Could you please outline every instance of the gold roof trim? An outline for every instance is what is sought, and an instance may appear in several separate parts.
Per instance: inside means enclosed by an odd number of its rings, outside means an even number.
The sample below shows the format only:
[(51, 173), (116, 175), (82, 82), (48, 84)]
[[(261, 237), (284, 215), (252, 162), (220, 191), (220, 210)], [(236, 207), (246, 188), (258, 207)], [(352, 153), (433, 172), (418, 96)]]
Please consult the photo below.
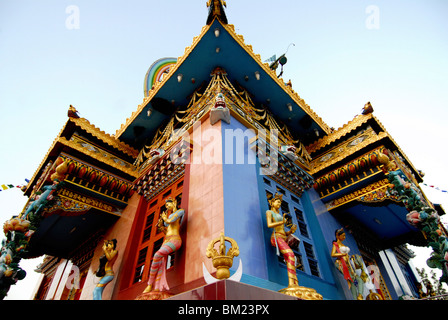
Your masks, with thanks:
[(365, 123), (370, 119), (375, 118), (371, 112), (370, 114), (364, 115), (363, 114), (355, 116), (355, 118), (338, 129), (328, 135), (321, 138), (314, 143), (306, 147), (306, 148), (310, 154), (328, 145), (344, 136), (360, 126)]
[(76, 142), (67, 140), (65, 137), (58, 137), (60, 138), (56, 141), (64, 145), (76, 150), (93, 158), (108, 165), (121, 171), (133, 177), (138, 177), (138, 174), (135, 168), (131, 169), (126, 168), (120, 165), (111, 159), (107, 157), (104, 157), (98, 156), (98, 153), (86, 149), (78, 145)]
[[(268, 63), (262, 62), (260, 55), (254, 53), (252, 45), (244, 43), (244, 36), (236, 34), (234, 25), (230, 24), (223, 24), (216, 16), (213, 20), (217, 19), (222, 26), (232, 37), (260, 66), (292, 99), (296, 103), (328, 134), (332, 131), (330, 128), (292, 88), (284, 82), (282, 78), (278, 78), (275, 71), (270, 68)], [(194, 37), (192, 45), (185, 48), (184, 55), (178, 58), (177, 63), (173, 65), (168, 73), (161, 82), (156, 82), (153, 87), (149, 92), (147, 97), (144, 98), (142, 103), (138, 105), (137, 110), (131, 114), (131, 115), (121, 127), (116, 132), (115, 136), (117, 137), (121, 136), (126, 129), (136, 118), (151, 99), (157, 94), (159, 90), (175, 73), (179, 67), (187, 58), (199, 42), (208, 31), (213, 23), (203, 26), (200, 34)]]
[[(47, 151), (41, 162), (35, 171), (33, 175), (28, 184), (28, 187), (32, 185), (37, 175), (44, 164), (48, 159), (49, 155), (54, 148), (57, 143), (61, 141), (61, 136), (70, 121), (74, 123), (80, 127), (85, 131), (90, 133), (104, 142), (115, 147), (129, 155), (133, 156), (135, 159), (138, 155), (138, 151), (109, 135), (97, 128), (93, 125), (86, 119), (82, 118), (76, 118), (70, 117), (63, 126), (56, 138), (53, 141), (51, 145)], [(125, 171), (124, 172), (136, 177), (136, 173), (131, 174)], [(117, 169), (119, 169), (123, 171), (121, 167)], [(85, 153), (85, 149), (84, 151), (78, 150)]]
[(339, 162), (358, 151), (373, 143), (383, 139), (383, 138), (390, 137), (386, 132), (381, 132), (377, 135), (373, 135), (357, 145), (351, 148), (346, 150), (346, 152), (335, 157), (318, 165), (314, 162), (312, 162), (312, 168), (309, 174), (313, 175), (322, 170), (330, 166)]
[(85, 118), (69, 118), (69, 121), (71, 121), (81, 128), (87, 132), (91, 134), (105, 143), (119, 150), (135, 159), (138, 155), (138, 151), (130, 146), (122, 142), (113, 136), (104, 132), (92, 124)]
[(261, 59), (260, 55), (254, 53), (252, 45), (248, 44), (245, 44), (243, 35), (236, 34), (234, 25), (232, 24), (223, 25), (223, 26), (235, 40), (259, 65), (278, 85), (280, 87), (291, 97), (293, 101), (299, 105), (314, 121), (318, 123), (321, 128), (322, 128), (328, 135), (331, 131), (330, 127), (324, 122), (322, 118), (318, 116), (304, 100), (293, 90), (291, 86), (287, 85), (282, 78), (278, 78), (275, 70), (273, 70), (270, 68), (268, 63), (264, 63)]
[(386, 132), (388, 137), (395, 146), (402, 156), (407, 162), (414, 172), (419, 176), (422, 181), (423, 179), (421, 175), (420, 176), (420, 171), (416, 169), (412, 163), (401, 148), (387, 131), (381, 122), (374, 116), (373, 117), (377, 123), (382, 129), (385, 133)]
[[(168, 73), (161, 82), (155, 82), (153, 86), (149, 92), (148, 91), (148, 96), (144, 98), (142, 103), (138, 105), (137, 110), (133, 112), (129, 118), (127, 118), (125, 123), (121, 125), (120, 129), (117, 130), (115, 134), (116, 137), (120, 137), (127, 128), (136, 118), (140, 114), (144, 108), (148, 103), (158, 92), (161, 87), (170, 79), (180, 66), (186, 59), (209, 29), (211, 25), (206, 25), (202, 27), (201, 33), (193, 38), (192, 45), (186, 47), (184, 51), (184, 55), (178, 58), (176, 63), (171, 67)], [(138, 156), (138, 151), (136, 156)]]
[(69, 121), (67, 121), (64, 125), (60, 131), (58, 135), (53, 141), (47, 152), (43, 158), (41, 162), (35, 171), (28, 184), (27, 183), (27, 188), (24, 194), (28, 191), (28, 188), (32, 185), (33, 185), (34, 180), (47, 160), (51, 151), (53, 150), (60, 137), (62, 133), (65, 129)]
[(320, 139), (315, 143), (307, 147), (308, 152), (311, 153), (316, 151), (321, 148), (322, 148), (339, 139), (368, 121), (369, 119), (373, 119), (380, 127), (383, 130), (375, 136), (367, 139), (357, 146), (350, 149), (351, 152), (337, 157), (319, 166), (315, 166), (316, 162), (312, 162), (313, 167), (311, 173), (311, 175), (337, 162), (370, 144), (381, 139), (386, 138), (390, 139), (390, 140), (415, 173), (422, 179), (419, 172), (412, 163), (400, 147), (388, 132), (382, 123), (371, 113), (364, 115), (358, 115), (351, 121), (346, 124), (342, 127), (331, 134)]

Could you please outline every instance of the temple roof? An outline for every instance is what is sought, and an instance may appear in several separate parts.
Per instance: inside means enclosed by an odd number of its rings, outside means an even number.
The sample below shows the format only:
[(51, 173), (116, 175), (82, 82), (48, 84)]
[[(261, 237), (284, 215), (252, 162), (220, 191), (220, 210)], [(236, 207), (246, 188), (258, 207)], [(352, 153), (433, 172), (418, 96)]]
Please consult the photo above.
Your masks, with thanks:
[[(340, 128), (323, 137), (306, 147), (313, 159), (314, 164), (311, 172), (315, 174), (319, 172), (325, 171), (329, 168), (339, 163), (343, 163), (348, 157), (362, 149), (368, 148), (369, 145), (372, 145), (380, 141), (393, 150), (397, 150), (412, 170), (416, 178), (419, 182), (423, 182), (420, 171), (416, 169), (410, 160), (388, 132), (384, 126), (373, 113), (373, 109), (368, 102), (369, 111), (355, 116), (352, 120), (345, 124)], [(324, 162), (318, 160), (326, 154), (330, 149), (338, 147), (340, 144), (349, 142), (349, 139), (355, 136), (360, 129), (369, 125), (378, 133), (357, 146), (357, 148), (353, 148), (351, 152), (340, 153), (339, 156)]]
[(330, 128), (290, 86), (277, 76), (276, 72), (270, 68), (268, 63), (263, 63), (260, 56), (254, 53), (251, 45), (245, 44), (243, 36), (236, 34), (234, 26), (221, 21), (222, 16), (216, 15), (210, 24), (204, 26), (199, 36), (195, 37), (191, 46), (186, 48), (183, 56), (179, 57), (176, 63), (171, 66), (168, 74), (164, 76), (162, 81), (155, 83), (142, 102), (116, 133), (116, 137), (137, 149), (142, 148), (155, 134), (160, 125), (170, 117), (176, 109), (186, 107), (194, 91), (198, 89), (202, 84), (210, 82), (210, 74), (217, 67), (221, 67), (227, 71), (229, 79), (233, 84), (238, 83), (251, 93), (255, 104), (262, 104), (269, 108), (273, 114), (290, 128), (292, 134), (307, 145), (317, 139), (317, 135), (323, 136), (330, 132)]
[[(41, 163), (38, 167), (27, 186), (26, 194), (30, 194), (33, 186), (48, 162), (56, 158), (64, 148), (69, 148), (78, 152), (94, 158), (98, 162), (109, 167), (114, 171), (121, 172), (129, 179), (136, 177), (137, 175), (135, 168), (132, 164), (135, 159), (138, 155), (138, 151), (126, 144), (96, 127), (86, 119), (78, 116), (76, 110), (71, 105), (68, 111), (68, 119), (48, 150)], [(79, 142), (72, 139), (72, 135), (78, 130), (86, 135), (90, 135), (90, 139), (96, 142), (97, 144), (86, 146), (93, 141), (86, 141), (85, 148)], [(98, 152), (99, 149), (103, 152)], [(82, 139), (81, 136), (78, 140)]]

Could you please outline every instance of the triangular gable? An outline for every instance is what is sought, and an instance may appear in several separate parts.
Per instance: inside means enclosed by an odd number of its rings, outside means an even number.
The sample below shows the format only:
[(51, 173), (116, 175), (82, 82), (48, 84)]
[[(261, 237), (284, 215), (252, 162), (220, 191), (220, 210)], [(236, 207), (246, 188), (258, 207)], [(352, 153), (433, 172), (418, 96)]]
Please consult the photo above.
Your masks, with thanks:
[[(116, 133), (117, 138), (140, 149), (153, 136), (160, 125), (171, 116), (176, 108), (188, 106), (189, 101), (188, 97), (204, 82), (208, 83), (210, 79), (210, 73), (217, 67), (222, 67), (228, 72), (230, 81), (239, 83), (255, 96), (256, 102), (266, 104), (269, 109), (298, 135), (310, 141), (317, 139), (317, 134), (324, 135), (329, 133), (330, 129), (322, 120), (300, 97), (297, 93), (271, 70), (268, 64), (262, 62), (260, 55), (254, 53), (251, 45), (246, 45), (242, 36), (236, 34), (234, 26), (229, 24), (224, 24), (216, 17), (212, 23), (203, 27), (201, 33), (193, 39), (192, 45), (186, 48), (183, 56), (179, 57), (176, 64), (172, 65), (169, 72), (162, 81), (155, 84), (143, 101)], [(259, 76), (259, 80), (255, 77), (256, 72)]]

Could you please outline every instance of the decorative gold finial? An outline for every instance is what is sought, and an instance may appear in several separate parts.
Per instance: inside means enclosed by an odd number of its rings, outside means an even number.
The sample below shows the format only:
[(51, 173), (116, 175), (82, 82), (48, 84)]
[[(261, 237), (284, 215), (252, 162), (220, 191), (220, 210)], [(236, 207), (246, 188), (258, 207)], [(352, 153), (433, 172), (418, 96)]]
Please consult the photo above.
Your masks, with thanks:
[(209, 14), (207, 20), (207, 25), (211, 24), (215, 17), (219, 17), (218, 18), (222, 23), (227, 24), (228, 24), (227, 18), (224, 11), (224, 7), (226, 7), (226, 1), (220, 0), (208, 0), (207, 2), (207, 6), (209, 9)]
[[(217, 269), (216, 278), (220, 280), (227, 279), (230, 277), (230, 273), (229, 269), (233, 264), (233, 258), (239, 255), (239, 249), (237, 244), (235, 240), (228, 237), (225, 237), (223, 231), (219, 238), (212, 240), (209, 244), (206, 251), (206, 256), (212, 259), (213, 266)], [(230, 242), (231, 246), (226, 254), (226, 247), (225, 242)], [(218, 251), (214, 248), (216, 243), (220, 243)]]
[(374, 111), (372, 106), (370, 102), (367, 102), (364, 106), (362, 112), (363, 115), (366, 115), (372, 113)]
[(74, 118), (79, 118), (78, 112), (74, 106), (70, 105), (68, 111), (67, 115), (69, 116), (67, 117)]

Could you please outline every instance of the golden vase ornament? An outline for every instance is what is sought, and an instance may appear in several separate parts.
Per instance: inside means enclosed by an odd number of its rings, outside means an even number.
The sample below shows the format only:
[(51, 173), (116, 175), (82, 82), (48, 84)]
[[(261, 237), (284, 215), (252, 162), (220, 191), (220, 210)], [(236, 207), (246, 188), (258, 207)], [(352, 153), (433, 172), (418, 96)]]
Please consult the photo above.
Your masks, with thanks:
[[(233, 258), (239, 255), (239, 249), (236, 241), (228, 237), (224, 237), (224, 233), (221, 233), (220, 237), (215, 239), (210, 242), (207, 248), (206, 252), (206, 256), (212, 259), (213, 266), (217, 269), (216, 278), (220, 280), (227, 279), (230, 277), (230, 273), (229, 269), (233, 266)], [(230, 249), (226, 252), (226, 247), (225, 243), (227, 240), (231, 245)], [(214, 247), (218, 242), (220, 243), (218, 250)]]

